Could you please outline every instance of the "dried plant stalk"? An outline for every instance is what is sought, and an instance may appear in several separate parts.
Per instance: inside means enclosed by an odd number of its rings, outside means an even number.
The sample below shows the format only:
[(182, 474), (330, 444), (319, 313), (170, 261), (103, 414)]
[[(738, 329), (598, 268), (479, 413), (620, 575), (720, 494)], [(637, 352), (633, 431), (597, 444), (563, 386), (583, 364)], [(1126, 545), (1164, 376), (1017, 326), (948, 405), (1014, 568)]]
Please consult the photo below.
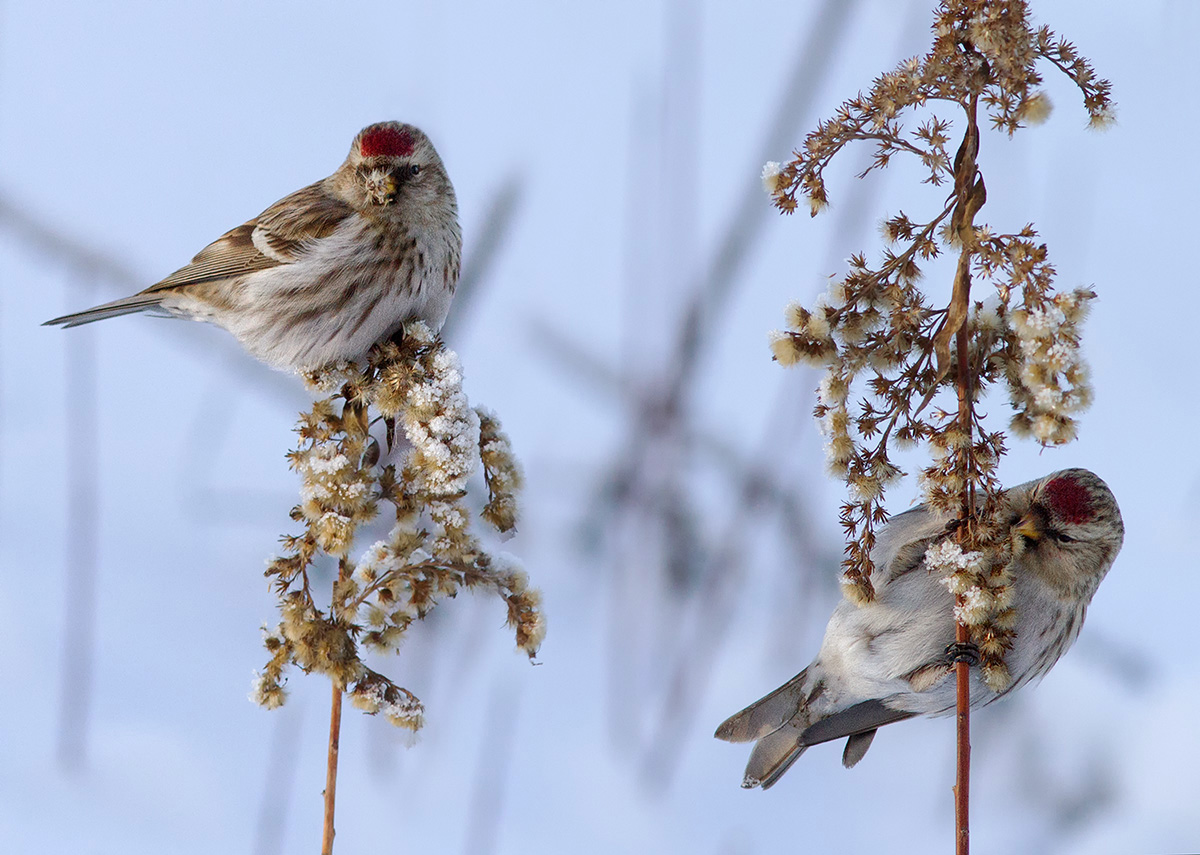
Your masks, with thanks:
[[(1049, 446), (1074, 439), (1077, 414), (1091, 402), (1087, 371), (1079, 353), (1079, 326), (1094, 295), (1090, 290), (1054, 291), (1054, 270), (1031, 225), (1006, 235), (974, 222), (988, 195), (978, 163), (981, 117), (1009, 135), (1050, 112), (1036, 63), (1046, 60), (1077, 83), (1093, 127), (1112, 121), (1110, 86), (1073, 47), (1044, 27), (1034, 29), (1022, 0), (944, 0), (937, 9), (932, 50), (877, 78), (868, 94), (846, 101), (833, 118), (820, 124), (786, 165), (767, 163), (762, 180), (780, 210), (794, 212), (804, 197), (813, 216), (828, 204), (824, 168), (849, 142), (866, 141), (875, 145), (875, 159), (862, 175), (886, 166), (897, 154), (917, 157), (931, 185), (953, 184), (939, 212), (914, 221), (902, 211), (883, 222), (883, 233), (892, 246), (875, 267), (861, 254), (851, 257), (848, 270), (813, 307), (789, 306), (786, 331), (772, 333), (772, 354), (783, 365), (805, 362), (824, 368), (815, 414), (828, 438), (827, 455), (831, 471), (846, 481), (852, 494), (840, 511), (847, 542), (842, 581), (846, 597), (863, 604), (874, 599), (871, 556), (877, 528), (888, 519), (883, 502), (886, 486), (905, 474), (890, 460), (889, 451), (925, 443), (934, 460), (919, 472), (926, 500), (937, 510), (958, 516), (953, 540), (938, 544), (925, 555), (930, 571), (941, 573), (955, 599), (956, 637), (976, 647), (982, 675), (989, 687), (1000, 692), (1012, 682), (1003, 658), (1012, 643), (1015, 618), (1008, 567), (1012, 550), (996, 517), (1002, 488), (995, 471), (1006, 446), (1004, 431), (988, 431), (975, 405), (993, 383), (1005, 382), (1014, 412), (1009, 429)], [(966, 853), (969, 773), (968, 662), (957, 662), (959, 777), (956, 789), (957, 851)], [(949, 248), (959, 251), (948, 304), (935, 309), (918, 287), (923, 265)], [(955, 157), (948, 156), (952, 123), (933, 112), (943, 103), (963, 112), (963, 129)], [(993, 285), (987, 299), (972, 299), (973, 279)], [(913, 130), (904, 125), (909, 113), (926, 114)]]
[[(465, 589), (491, 591), (504, 600), (519, 649), (533, 659), (545, 633), (539, 594), (512, 557), (489, 553), (471, 529), (472, 512), (466, 503), (470, 478), (481, 466), (489, 499), (479, 517), (502, 536), (515, 530), (521, 474), (496, 416), (470, 407), (463, 392), (458, 358), (421, 322), (408, 324), (401, 336), (373, 348), (366, 367), (348, 365), (307, 375), (310, 387), (333, 395), (317, 401), (298, 423), (299, 446), (288, 457), (302, 478), (301, 501), (290, 515), (304, 526), (303, 534), (283, 536), (283, 554), (270, 561), (266, 571), (280, 597), (281, 623), (264, 635), (270, 660), (256, 677), (252, 699), (270, 709), (286, 700), (284, 672), (290, 665), (328, 675), (333, 685), (323, 853), (332, 851), (334, 802), (342, 694), (365, 713), (383, 715), (394, 725), (414, 731), (422, 726), (424, 708), (416, 696), (365, 664), (364, 651), (395, 652), (412, 623), (425, 617), (438, 602)], [(356, 531), (377, 517), (381, 502), (392, 506), (395, 521), (387, 537), (370, 545), (354, 561), (349, 557)], [(310, 576), (322, 554), (337, 559), (338, 570), (327, 607), (315, 600)], [(389, 449), (402, 431), (407, 447), (400, 462), (381, 465), (380, 439), (371, 434), (380, 425)]]

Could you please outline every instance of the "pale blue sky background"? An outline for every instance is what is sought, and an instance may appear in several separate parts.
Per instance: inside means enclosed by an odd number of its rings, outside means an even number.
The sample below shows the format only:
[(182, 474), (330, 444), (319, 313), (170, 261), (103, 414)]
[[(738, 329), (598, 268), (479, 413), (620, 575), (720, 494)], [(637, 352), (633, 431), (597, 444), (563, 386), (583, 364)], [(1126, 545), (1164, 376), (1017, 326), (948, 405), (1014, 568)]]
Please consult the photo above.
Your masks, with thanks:
[[(546, 342), (549, 329), (611, 368), (624, 395), (651, 395), (681, 306), (766, 159), (782, 160), (816, 119), (927, 42), (927, 2), (858, 2), (785, 145), (766, 152), (763, 144), (818, 3), (363, 3), (351, 7), (312, 3), (4, 3), (0, 8), (0, 200), (123, 263), (143, 286), (174, 270), (213, 237), (336, 167), (360, 127), (390, 117), (420, 124), (437, 144), (457, 189), (469, 256), (496, 193), (514, 179), (521, 189), (508, 237), (449, 337), (464, 359), (469, 395), (499, 412), (527, 469), (526, 520), (506, 549), (520, 555), (545, 593), (550, 631), (537, 668), (515, 653), (498, 604), (462, 596), (383, 667), (425, 700), (430, 725), (412, 749), (384, 724), (349, 712), (343, 740), (337, 851), (720, 853), (775, 851), (950, 851), (953, 738), (950, 719), (888, 727), (859, 767), (843, 771), (836, 749), (814, 749), (769, 793), (739, 791), (746, 750), (711, 739), (716, 724), (808, 663), (830, 605), (840, 489), (821, 474), (820, 446), (806, 417), (813, 377), (773, 366), (765, 342), (789, 299), (810, 300), (853, 250), (879, 248), (875, 223), (901, 205), (915, 218), (939, 198), (902, 168), (860, 184), (850, 179), (860, 150), (831, 181), (832, 211), (815, 220), (767, 214), (705, 345), (686, 420), (728, 459), (751, 458), (803, 499), (816, 539), (799, 565), (778, 526), (739, 519), (721, 468), (701, 453), (657, 454), (675, 461), (696, 513), (692, 536), (701, 555), (728, 547), (740, 568), (710, 614), (695, 610), (701, 588), (672, 588), (633, 525), (599, 524), (598, 485), (630, 451), (629, 409), (603, 380), (592, 383)], [(43, 320), (135, 289), (81, 273), (42, 251), (0, 216), (0, 668), (0, 839), (5, 852), (315, 852), (319, 835), (328, 683), (295, 674), (291, 705), (269, 714), (245, 701), (273, 604), (261, 574), (298, 487), (283, 458), (305, 395), (297, 381), (256, 366), (217, 328), (133, 317), (68, 332), (38, 326)], [(1073, 464), (1094, 468), (1116, 491), (1127, 523), (1126, 548), (1096, 597), (1080, 644), (1039, 687), (975, 717), (974, 840), (977, 852), (1179, 852), (1200, 850), (1200, 742), (1193, 716), (1200, 689), (1191, 637), (1199, 588), (1191, 539), (1197, 523), (1194, 228), (1198, 3), (1164, 0), (1144, 4), (1034, 3), (1034, 16), (1074, 41), (1114, 85), (1119, 124), (1104, 135), (1090, 132), (1074, 91), (1047, 70), (1054, 115), (1014, 140), (986, 135), (981, 153), (990, 199), (980, 218), (1005, 231), (1035, 221), (1068, 288), (1087, 284), (1100, 294), (1084, 334), (1097, 394), (1077, 444), (1052, 452), (1016, 442), (1001, 471), (1010, 484)], [(72, 494), (97, 513), (92, 688), (62, 691)], [(656, 737), (673, 662), (692, 636), (714, 647), (696, 656), (688, 714)], [(73, 772), (55, 759), (63, 700), (85, 719)], [(615, 610), (609, 579), (622, 554), (627, 575)], [(667, 775), (652, 760), (667, 741)]]

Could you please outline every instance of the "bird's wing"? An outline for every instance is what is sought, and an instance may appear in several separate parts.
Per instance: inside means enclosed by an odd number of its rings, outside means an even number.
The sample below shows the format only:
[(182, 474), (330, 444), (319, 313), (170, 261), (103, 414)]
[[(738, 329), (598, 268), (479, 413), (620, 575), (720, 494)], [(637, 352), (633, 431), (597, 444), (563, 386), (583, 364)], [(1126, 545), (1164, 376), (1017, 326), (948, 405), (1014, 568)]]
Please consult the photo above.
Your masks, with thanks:
[(311, 242), (327, 237), (355, 212), (350, 206), (333, 195), (325, 187), (325, 181), (320, 181), (299, 190), (271, 206), (257, 218), (258, 233), (254, 238), (266, 246), (269, 252), (291, 260), (300, 254)]
[(141, 293), (147, 295), (160, 291), (242, 275), (294, 261), (315, 241), (327, 236), (354, 212), (348, 205), (323, 190), (321, 181), (293, 193), (277, 202), (256, 218), (229, 231), (200, 251), (190, 263)]
[(943, 514), (931, 513), (926, 505), (921, 505), (892, 517), (885, 528), (879, 534), (877, 544), (871, 555), (875, 566), (871, 579), (877, 590), (920, 567), (927, 550), (937, 539), (946, 534), (954, 519)]
[(323, 182), (317, 182), (280, 200), (254, 219), (229, 231), (200, 251), (189, 264), (139, 293), (86, 310), (47, 321), (45, 325), (59, 325), (70, 327), (108, 318), (137, 312), (158, 310), (166, 292), (181, 287), (235, 277), (295, 261), (316, 241), (329, 235), (353, 213), (353, 209), (323, 189)]

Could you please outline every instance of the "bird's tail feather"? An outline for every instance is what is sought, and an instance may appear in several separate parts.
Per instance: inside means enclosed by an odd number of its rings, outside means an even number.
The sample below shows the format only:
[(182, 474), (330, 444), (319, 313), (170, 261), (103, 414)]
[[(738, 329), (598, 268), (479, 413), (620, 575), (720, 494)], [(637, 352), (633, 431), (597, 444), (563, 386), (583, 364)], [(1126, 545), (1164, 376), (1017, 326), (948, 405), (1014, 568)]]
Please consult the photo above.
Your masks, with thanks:
[(834, 711), (829, 710), (827, 690), (819, 666), (810, 666), (784, 685), (730, 718), (719, 727), (716, 733), (717, 738), (735, 742), (756, 741), (745, 770), (742, 786), (770, 788), (810, 746), (837, 739), (848, 738), (842, 760), (847, 769), (862, 759), (872, 742), (877, 728), (886, 724), (912, 717), (914, 713), (890, 708), (881, 700), (868, 700)]
[(42, 325), (72, 327), (118, 316), (160, 308), (163, 294), (137, 294), (132, 296), (100, 305), (87, 310), (66, 315), (47, 321)]
[(808, 747), (801, 741), (804, 727), (802, 722), (790, 722), (758, 740), (753, 749), (745, 770), (742, 786), (747, 789), (760, 786), (764, 789), (770, 788), (790, 767)]
[(874, 729), (849, 736), (843, 754), (842, 763), (845, 768), (853, 768), (863, 757), (871, 745), (877, 731)]
[(777, 730), (794, 718), (806, 702), (808, 669), (805, 669), (783, 685), (729, 718), (719, 726), (715, 734), (716, 738), (731, 742), (745, 742), (758, 740)]

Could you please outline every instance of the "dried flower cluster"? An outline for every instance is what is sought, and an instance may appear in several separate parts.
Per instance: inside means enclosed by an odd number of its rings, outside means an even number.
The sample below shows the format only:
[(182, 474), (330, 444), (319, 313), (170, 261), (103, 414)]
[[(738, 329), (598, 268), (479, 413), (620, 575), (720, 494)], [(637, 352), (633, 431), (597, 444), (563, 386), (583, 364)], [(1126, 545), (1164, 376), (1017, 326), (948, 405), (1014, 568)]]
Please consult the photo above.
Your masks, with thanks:
[[(873, 599), (870, 555), (877, 527), (887, 519), (882, 499), (886, 486), (904, 474), (890, 459), (889, 450), (927, 443), (934, 460), (919, 473), (927, 500), (937, 509), (959, 514), (956, 553), (930, 555), (958, 597), (958, 618), (969, 627), (982, 652), (985, 677), (997, 686), (1008, 681), (1002, 664), (1012, 619), (1006, 568), (979, 566), (972, 556), (990, 549), (1004, 555), (1003, 533), (995, 523), (1001, 487), (995, 473), (1004, 448), (1004, 432), (987, 430), (975, 406), (990, 385), (1003, 380), (1015, 413), (1010, 428), (1045, 445), (1059, 445), (1076, 437), (1076, 415), (1091, 402), (1087, 371), (1079, 352), (1079, 327), (1094, 293), (1084, 290), (1056, 294), (1046, 248), (1030, 225), (1013, 234), (995, 234), (974, 219), (988, 197), (977, 161), (980, 146), (979, 113), (986, 113), (993, 127), (1008, 133), (1045, 117), (1049, 108), (1035, 64), (1044, 59), (1068, 75), (1080, 89), (1093, 126), (1112, 121), (1110, 87), (1070, 45), (1045, 28), (1033, 29), (1021, 0), (943, 0), (936, 13), (933, 49), (877, 79), (869, 93), (847, 101), (832, 119), (821, 123), (787, 164), (768, 163), (761, 174), (764, 186), (782, 211), (794, 212), (802, 195), (814, 215), (828, 203), (824, 168), (850, 141), (865, 140), (875, 144), (874, 161), (863, 174), (887, 165), (895, 154), (918, 157), (932, 185), (953, 185), (939, 213), (916, 221), (901, 212), (886, 220), (882, 230), (890, 246), (875, 267), (860, 253), (811, 308), (793, 305), (786, 312), (786, 331), (772, 333), (771, 350), (780, 364), (806, 363), (824, 368), (815, 413), (826, 436), (829, 467), (851, 488), (840, 517), (848, 539), (842, 580), (847, 594), (860, 603)], [(935, 308), (917, 286), (924, 265), (951, 247), (959, 253), (949, 304)], [(952, 122), (927, 112), (941, 102), (952, 104), (966, 116), (956, 155), (948, 153)], [(986, 279), (995, 289), (987, 299), (971, 299), (972, 281)], [(904, 122), (913, 110), (926, 110), (927, 116), (909, 131)]]
[(971, 642), (979, 649), (979, 664), (985, 683), (996, 692), (1004, 691), (1011, 684), (1011, 676), (1004, 660), (1005, 653), (1011, 646), (1017, 616), (1013, 604), (1013, 589), (1009, 563), (1012, 557), (1011, 543), (1004, 539), (998, 539), (985, 551), (964, 552), (955, 541), (944, 540), (930, 547), (925, 554), (926, 565), (931, 573), (942, 578), (950, 592), (956, 596), (955, 619), (968, 628)]
[(1040, 59), (1052, 63), (1075, 82), (1082, 92), (1092, 126), (1104, 127), (1114, 120), (1109, 82), (1100, 78), (1073, 46), (1045, 27), (1032, 30), (1024, 0), (946, 0), (939, 5), (933, 30), (935, 38), (931, 51), (922, 58), (911, 58), (875, 81), (869, 94), (847, 100), (833, 117), (807, 136), (802, 149), (786, 165), (768, 164), (762, 177), (780, 209), (790, 213), (798, 208), (797, 193), (802, 194), (814, 215), (828, 203), (823, 169), (846, 144), (860, 139), (876, 144), (875, 162), (862, 174), (887, 165), (893, 155), (904, 152), (917, 156), (929, 173), (926, 181), (936, 185), (949, 178), (955, 170), (947, 151), (949, 123), (933, 115), (908, 134), (899, 116), (907, 109), (941, 101), (966, 107), (981, 100), (993, 126), (1011, 134), (1024, 125), (1045, 119), (1050, 102), (1039, 88), (1043, 80), (1035, 66)]
[(1005, 366), (1015, 414), (1011, 426), (1018, 435), (1031, 436), (1044, 445), (1062, 444), (1074, 439), (1076, 432), (1075, 415), (1090, 405), (1091, 397), (1087, 367), (1080, 356), (1078, 327), (1095, 292), (1077, 290), (1055, 295), (1032, 306), (1011, 312), (1011, 326), (1004, 327), (1011, 345), (1019, 351), (1020, 358), (1006, 361)]
[[(317, 402), (298, 424), (299, 446), (288, 458), (302, 479), (301, 503), (292, 510), (293, 519), (304, 524), (303, 534), (283, 537), (284, 555), (271, 560), (267, 570), (281, 598), (281, 623), (264, 637), (270, 660), (256, 679), (252, 699), (269, 708), (284, 703), (284, 672), (288, 665), (327, 674), (358, 708), (414, 731), (421, 726), (423, 709), (417, 698), (362, 662), (362, 648), (382, 652), (396, 650), (412, 622), (423, 618), (440, 600), (465, 588), (492, 590), (507, 603), (509, 625), (515, 629), (518, 648), (533, 658), (545, 633), (539, 591), (529, 587), (525, 574), (509, 556), (490, 555), (470, 529), (471, 512), (465, 503), (469, 480), (482, 462), (489, 499), (480, 516), (502, 535), (514, 530), (521, 477), (510, 447), (495, 415), (471, 408), (463, 391), (459, 360), (422, 322), (407, 325), (402, 338), (375, 346), (365, 369), (353, 365), (308, 375), (310, 385), (333, 396)], [(376, 518), (381, 501), (393, 506), (395, 522), (388, 536), (366, 548), (355, 562), (349, 558), (356, 531)], [(319, 609), (312, 592), (310, 571), (321, 553), (337, 558), (338, 573), (327, 610)], [(389, 448), (401, 428), (409, 446), (401, 462), (380, 467), (380, 443), (371, 433), (373, 409), (384, 426)]]

